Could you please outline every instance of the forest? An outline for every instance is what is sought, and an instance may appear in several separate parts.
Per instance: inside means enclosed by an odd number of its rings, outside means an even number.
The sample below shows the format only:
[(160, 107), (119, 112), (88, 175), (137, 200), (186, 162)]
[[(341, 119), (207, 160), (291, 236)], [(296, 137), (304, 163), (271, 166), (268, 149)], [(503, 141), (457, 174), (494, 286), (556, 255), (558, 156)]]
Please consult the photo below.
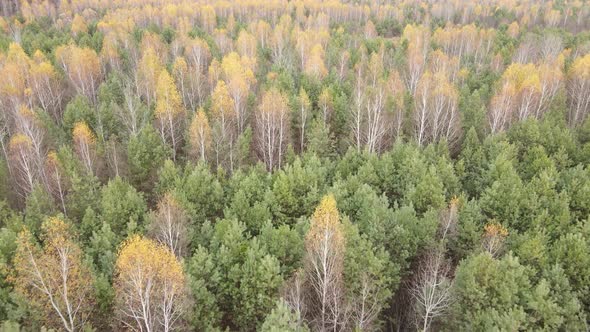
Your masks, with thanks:
[(447, 0), (219, 0), (0, 0), (0, 332), (41, 331), (252, 331), (275, 332), (442, 331), (590, 331), (590, 2), (585, 0)]

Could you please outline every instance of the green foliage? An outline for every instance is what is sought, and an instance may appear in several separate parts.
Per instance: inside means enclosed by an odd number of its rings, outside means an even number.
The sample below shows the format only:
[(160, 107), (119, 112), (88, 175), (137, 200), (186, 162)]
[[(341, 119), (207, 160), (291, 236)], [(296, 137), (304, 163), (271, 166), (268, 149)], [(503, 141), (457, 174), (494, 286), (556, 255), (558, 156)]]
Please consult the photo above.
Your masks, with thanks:
[(272, 189), (273, 204), (272, 208), (272, 212), (277, 221), (282, 223), (293, 224), (298, 217), (305, 216), (309, 216), (315, 208), (321, 197), (328, 179), (328, 169), (321, 164), (320, 160), (316, 157), (312, 157), (304, 162), (299, 158), (275, 174)]
[(37, 185), (27, 197), (24, 213), (24, 225), (30, 229), (34, 233), (40, 230), (41, 225), (45, 220), (46, 216), (51, 216), (56, 210), (53, 201), (50, 196), (41, 186)]
[[(26, 227), (36, 238), (45, 219), (60, 214), (71, 224), (93, 275), (96, 299), (86, 331), (117, 330), (116, 272), (114, 266), (121, 243), (131, 234), (154, 235), (146, 226), (163, 195), (172, 195), (187, 216), (188, 253), (178, 258), (183, 267), (191, 300), (180, 328), (201, 331), (310, 331), (306, 314), (295, 311), (287, 292), (299, 273), (305, 270), (310, 216), (326, 193), (334, 195), (346, 240), (338, 298), (347, 319), (345, 330), (413, 330), (411, 285), (427, 250), (442, 243), (450, 266), (453, 302), (432, 325), (432, 330), (465, 331), (586, 331), (590, 314), (590, 117), (571, 124), (577, 74), (572, 63), (587, 53), (590, 35), (585, 29), (585, 2), (507, 3), (500, 6), (454, 6), (454, 15), (441, 15), (441, 5), (410, 2), (384, 4), (348, 2), (295, 2), (268, 15), (268, 3), (231, 3), (235, 24), (231, 28), (227, 4), (213, 1), (184, 8), (166, 7), (168, 1), (156, 1), (150, 6), (126, 7), (125, 0), (116, 6), (83, 0), (78, 6), (66, 1), (22, 1), (14, 17), (10, 0), (0, 11), (0, 57), (2, 115), (0, 124), (0, 331), (44, 331), (36, 308), (13, 290), (14, 258), (18, 234)], [(259, 162), (261, 139), (260, 95), (275, 86), (289, 97), (290, 116), (281, 119), (282, 167), (269, 173)], [(234, 95), (242, 81), (238, 69), (219, 66), (230, 51), (251, 53), (237, 65), (253, 69), (248, 88), (241, 96), (246, 125), (238, 130), (234, 108), (221, 117), (212, 106), (211, 91), (217, 79), (225, 81)], [(431, 112), (456, 107), (458, 139), (420, 146), (414, 140), (417, 111), (422, 101)], [(170, 72), (183, 103), (183, 112), (166, 123), (154, 118), (153, 91), (160, 68)], [(385, 124), (380, 154), (357, 150), (351, 142), (353, 127), (380, 129), (375, 124)], [(76, 122), (86, 122), (96, 137), (93, 175), (82, 165), (83, 146), (71, 136)], [(69, 44), (92, 49), (100, 56), (95, 68), (85, 67), (87, 59), (81, 55), (79, 67), (55, 58), (57, 47)], [(208, 122), (203, 132), (204, 160), (196, 160), (187, 136), (198, 136), (188, 121), (201, 106)], [(443, 89), (448, 102), (420, 89), (426, 72), (447, 77), (453, 89)], [(362, 291), (368, 291), (378, 313), (369, 326), (358, 327), (358, 311)], [(299, 93), (303, 88), (310, 99), (303, 149), (300, 149)], [(322, 46), (317, 59), (328, 71), (321, 77), (304, 74), (313, 46)], [(516, 61), (537, 68), (511, 84), (503, 71)], [(173, 160), (163, 126), (172, 126), (182, 143)], [(330, 95), (330, 118), (324, 123), (319, 96), (326, 90)], [(153, 48), (160, 64), (138, 65), (147, 47)], [(490, 123), (496, 111), (508, 117), (500, 132), (492, 132)], [(532, 115), (518, 121), (521, 104), (530, 92)], [(172, 65), (179, 56), (186, 58), (188, 76), (182, 77)], [(555, 96), (539, 96), (550, 80), (559, 79)], [(255, 45), (242, 45), (236, 36), (243, 30), (254, 36)], [(378, 79), (384, 79), (383, 100), (373, 97)], [(26, 195), (19, 195), (22, 178), (35, 184)], [(74, 15), (85, 22), (76, 34), (71, 27)], [(365, 28), (370, 19), (378, 34), (367, 38)], [(19, 146), (11, 140), (21, 134), (32, 144)], [(542, 78), (541, 65), (561, 71)], [(232, 165), (212, 165), (216, 147), (219, 157)], [(416, 92), (410, 85), (414, 68), (419, 73)], [(66, 205), (55, 199), (57, 179)], [(528, 12), (541, 12), (541, 19), (526, 21)], [(311, 287), (308, 276), (301, 278), (303, 290)], [(433, 130), (435, 119), (429, 113), (427, 131)], [(57, 160), (47, 160), (48, 152), (57, 150)], [(363, 96), (354, 95), (356, 84), (361, 83)], [(490, 242), (501, 248), (490, 255)], [(363, 116), (356, 119), (357, 101)], [(447, 219), (451, 205), (457, 214)], [(377, 68), (371, 58), (383, 60)], [(25, 104), (31, 113), (18, 111)], [(75, 70), (97, 69), (91, 74)], [(305, 310), (317, 310), (317, 302)]]
[(245, 237), (245, 226), (235, 220), (224, 219), (216, 223), (213, 235), (210, 241), (209, 251), (201, 247), (197, 249), (189, 264), (189, 274), (191, 278), (191, 285), (197, 301), (202, 300), (206, 306), (202, 308), (196, 308), (194, 313), (195, 317), (194, 323), (197, 328), (205, 328), (209, 326), (224, 326), (232, 329), (245, 330), (252, 330), (260, 325), (266, 315), (274, 305), (275, 299), (283, 280), (280, 274), (280, 265), (278, 260), (263, 249), (256, 238), (249, 239)]
[(101, 191), (100, 209), (103, 221), (108, 224), (114, 233), (121, 239), (143, 228), (143, 224), (147, 207), (142, 193), (136, 191), (136, 189), (122, 179), (117, 177), (109, 182)]
[(481, 191), (484, 187), (484, 176), (487, 164), (485, 153), (482, 147), (475, 129), (472, 127), (468, 132), (463, 142), (461, 151), (457, 165), (457, 171), (461, 180), (462, 186), (466, 193), (471, 197), (479, 197)]
[(222, 212), (224, 195), (222, 185), (206, 164), (202, 163), (195, 165), (187, 165), (183, 172), (174, 167), (173, 161), (167, 160), (160, 172), (160, 178), (157, 186), (158, 192), (161, 195), (171, 190), (181, 202), (187, 211), (190, 217), (191, 229), (196, 230), (207, 220), (212, 221), (221, 216)]
[(569, 233), (564, 235), (555, 242), (552, 252), (550, 253), (551, 261), (562, 266), (564, 274), (569, 280), (570, 285), (577, 290), (579, 298), (585, 307), (586, 314), (590, 306), (590, 254), (588, 250), (590, 243), (588, 235), (586, 230), (586, 234), (576, 233)]
[(522, 224), (521, 216), (523, 212), (524, 198), (524, 187), (522, 181), (516, 172), (512, 162), (505, 154), (500, 154), (491, 165), (486, 175), (486, 182), (490, 184), (482, 194), (481, 201), (481, 208), (488, 218), (495, 218), (501, 223), (517, 228), (521, 229), (526, 226)]
[(584, 316), (580, 312), (580, 303), (572, 292), (567, 278), (562, 269), (557, 265), (545, 270), (543, 277), (536, 284), (531, 280), (532, 275), (527, 267), (520, 264), (518, 259), (510, 254), (500, 259), (494, 259), (487, 252), (469, 258), (458, 267), (456, 277), (456, 287), (457, 301), (453, 308), (456, 318), (453, 328), (473, 330), (509, 329), (576, 330), (584, 330)]
[(96, 114), (95, 114), (89, 101), (85, 96), (78, 95), (70, 101), (66, 106), (63, 116), (63, 128), (66, 133), (67, 137), (71, 137), (74, 126), (77, 122), (84, 122), (88, 124), (91, 128), (96, 128), (97, 124)]
[(75, 174), (71, 179), (71, 189), (66, 200), (66, 207), (68, 212), (68, 216), (75, 219), (80, 220), (88, 208), (96, 208), (98, 204), (97, 198), (99, 194), (99, 186), (98, 179), (94, 177), (86, 177)]
[(235, 172), (228, 182), (229, 193), (226, 196), (226, 204), (227, 206), (224, 212), (225, 217), (235, 218), (245, 223), (249, 232), (255, 235), (259, 233), (266, 221), (270, 221), (272, 217), (270, 209), (272, 202), (272, 196), (269, 189), (271, 178), (262, 167), (257, 167), (250, 170), (247, 174), (241, 171)]
[(457, 299), (453, 309), (456, 318), (453, 322), (453, 328), (461, 330), (511, 330), (526, 329), (527, 325), (525, 311), (527, 294), (532, 289), (526, 268), (519, 263), (518, 259), (510, 255), (498, 260), (492, 257), (487, 252), (471, 257), (461, 263), (457, 269), (455, 282)]
[(152, 126), (147, 126), (142, 128), (138, 135), (130, 138), (127, 147), (127, 152), (129, 168), (130, 180), (136, 188), (149, 193), (153, 186), (157, 171), (169, 154), (169, 150), (162, 141)]
[(292, 311), (284, 301), (277, 301), (275, 308), (267, 315), (259, 331), (266, 332), (305, 332), (310, 330), (305, 325), (301, 326), (301, 318), (297, 316), (297, 314)]

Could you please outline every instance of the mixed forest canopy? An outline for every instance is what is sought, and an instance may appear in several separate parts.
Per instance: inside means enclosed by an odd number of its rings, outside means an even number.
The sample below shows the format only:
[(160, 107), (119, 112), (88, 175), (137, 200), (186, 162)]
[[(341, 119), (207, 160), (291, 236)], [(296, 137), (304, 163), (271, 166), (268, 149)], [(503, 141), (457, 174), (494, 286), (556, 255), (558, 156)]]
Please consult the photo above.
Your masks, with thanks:
[(0, 0), (0, 331), (8, 331), (424, 331), (589, 331), (590, 311), (590, 3), (585, 0), (390, 1), (242, 0), (231, 1), (147, 0)]

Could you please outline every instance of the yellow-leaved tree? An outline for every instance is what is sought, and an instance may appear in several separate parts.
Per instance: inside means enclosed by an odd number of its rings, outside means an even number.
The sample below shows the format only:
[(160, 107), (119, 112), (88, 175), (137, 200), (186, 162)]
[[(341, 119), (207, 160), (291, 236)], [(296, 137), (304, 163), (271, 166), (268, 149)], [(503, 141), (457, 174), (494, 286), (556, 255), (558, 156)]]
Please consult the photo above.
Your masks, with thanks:
[(173, 160), (176, 160), (176, 153), (180, 148), (182, 140), (183, 129), (184, 125), (185, 113), (181, 98), (177, 90), (173, 80), (166, 70), (162, 70), (158, 79), (156, 94), (157, 99), (155, 112), (156, 124), (162, 138), (164, 142), (171, 145), (173, 154)]
[(345, 247), (345, 236), (334, 196), (329, 194), (322, 199), (312, 216), (310, 228), (305, 237), (305, 245), (306, 253), (305, 264), (306, 280), (311, 284), (310, 300), (309, 304), (313, 307), (308, 308), (310, 313), (314, 313), (311, 321), (314, 326), (314, 330), (325, 331), (333, 329), (337, 330), (342, 318), (343, 312), (341, 313), (344, 294), (343, 274)]
[(585, 56), (577, 58), (572, 65), (569, 74), (569, 79), (567, 87), (568, 91), (570, 108), (569, 107), (568, 120), (571, 127), (581, 125), (590, 112), (590, 54), (585, 55)]
[(250, 88), (255, 82), (255, 77), (252, 69), (250, 65), (254, 66), (248, 57), (240, 57), (236, 52), (232, 52), (223, 58), (221, 64), (224, 79), (227, 85), (228, 91), (233, 100), (235, 116), (237, 123), (238, 132), (242, 133), (245, 128), (247, 119), (246, 108), (246, 103)]
[(211, 109), (211, 122), (213, 150), (215, 154), (215, 167), (224, 167), (228, 169), (233, 169), (234, 159), (234, 146), (237, 135), (237, 128), (234, 110), (234, 102), (224, 81), (219, 79), (211, 97), (212, 104)]
[(69, 225), (59, 218), (51, 217), (42, 226), (42, 246), (40, 247), (34, 243), (32, 234), (26, 229), (21, 232), (17, 240), (17, 247), (14, 259), (14, 283), (16, 291), (23, 296), (34, 306), (40, 309), (43, 315), (42, 319), (44, 324), (53, 328), (70, 332), (82, 330), (88, 320), (94, 304), (93, 277), (89, 269), (83, 262), (83, 252), (73, 238), (73, 234)]
[(154, 49), (149, 48), (144, 51), (141, 59), (138, 64), (135, 77), (136, 77), (136, 89), (138, 94), (144, 99), (148, 106), (151, 106), (156, 99), (156, 94), (158, 79), (160, 74), (163, 70), (163, 66)]
[(209, 123), (207, 116), (201, 107), (194, 116), (190, 125), (189, 132), (189, 138), (191, 149), (191, 154), (193, 158), (205, 161), (210, 153), (211, 145), (211, 131)]
[(289, 125), (289, 110), (287, 97), (276, 88), (272, 88), (263, 94), (262, 99), (255, 116), (255, 136), (258, 152), (270, 172), (276, 167), (280, 168), (289, 135), (288, 131)]
[(96, 155), (96, 138), (89, 126), (83, 121), (80, 121), (75, 124), (73, 131), (73, 139), (75, 152), (89, 174), (94, 174), (94, 170)]
[(118, 318), (124, 328), (136, 331), (172, 331), (182, 328), (182, 315), (188, 307), (189, 302), (185, 275), (181, 264), (172, 251), (164, 245), (138, 235), (134, 235), (122, 244), (116, 262), (114, 283)]
[(73, 45), (59, 46), (55, 51), (56, 61), (61, 65), (70, 81), (78, 93), (85, 96), (95, 104), (97, 100), (97, 92), (102, 76), (100, 60), (96, 52), (92, 49), (84, 47), (83, 48)]
[(58, 76), (57, 72), (49, 60), (45, 56), (43, 53), (37, 50), (34, 54), (30, 69), (30, 84), (31, 92), (37, 104), (45, 111), (52, 115), (55, 121), (61, 121), (62, 111), (62, 103), (64, 91)]

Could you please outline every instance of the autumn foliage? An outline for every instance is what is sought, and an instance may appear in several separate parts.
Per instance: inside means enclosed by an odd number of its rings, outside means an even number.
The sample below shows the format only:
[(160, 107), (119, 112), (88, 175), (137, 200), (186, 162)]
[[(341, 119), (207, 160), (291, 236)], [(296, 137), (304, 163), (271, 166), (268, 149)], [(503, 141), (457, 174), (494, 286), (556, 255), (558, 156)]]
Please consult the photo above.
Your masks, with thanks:
[(0, 0), (0, 331), (300, 331), (471, 331), (508, 330), (587, 331), (590, 311), (590, 36), (590, 3), (585, 0), (392, 1), (296, 0), (249, 1), (161, 0)]
[(17, 291), (21, 294), (33, 305), (38, 307), (43, 315), (43, 319), (47, 325), (68, 331), (81, 331), (89, 319), (94, 307), (93, 277), (89, 269), (85, 264), (82, 250), (73, 240), (73, 233), (70, 226), (58, 217), (47, 219), (43, 226), (42, 248), (36, 245), (30, 231), (25, 230), (20, 233), (17, 242), (17, 249), (14, 260), (15, 272), (14, 280)]
[(187, 308), (186, 281), (182, 266), (170, 249), (151, 240), (136, 235), (128, 239), (120, 248), (115, 267), (115, 286), (117, 306), (120, 322), (124, 328), (155, 331), (167, 331), (180, 328), (182, 315)]

